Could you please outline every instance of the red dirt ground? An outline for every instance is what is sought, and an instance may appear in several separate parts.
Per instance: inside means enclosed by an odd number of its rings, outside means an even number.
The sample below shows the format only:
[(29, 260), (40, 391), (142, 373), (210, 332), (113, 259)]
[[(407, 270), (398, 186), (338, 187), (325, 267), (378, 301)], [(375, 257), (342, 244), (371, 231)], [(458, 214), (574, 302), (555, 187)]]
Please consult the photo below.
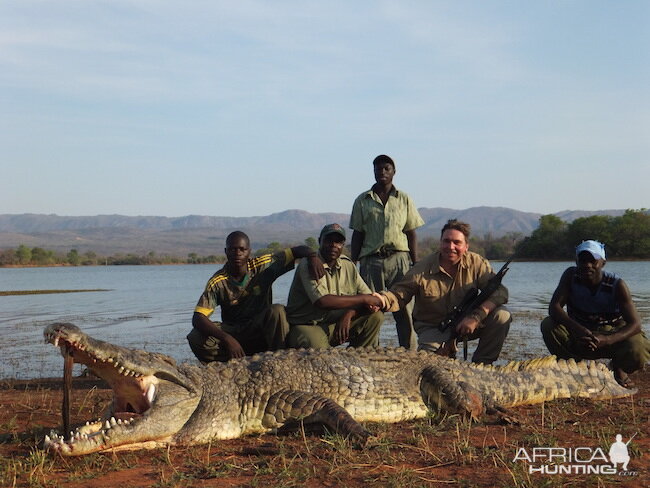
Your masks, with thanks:
[[(512, 409), (520, 424), (505, 426), (492, 417), (472, 424), (456, 416), (431, 418), (397, 424), (366, 424), (367, 428), (377, 434), (379, 440), (373, 448), (360, 449), (337, 436), (309, 433), (252, 436), (205, 446), (97, 454), (75, 458), (63, 458), (40, 450), (43, 437), (52, 429), (60, 430), (62, 397), (61, 380), (0, 381), (0, 486), (141, 487), (329, 486), (459, 486), (464, 487), (525, 486), (650, 486), (650, 370), (633, 375), (640, 392), (632, 398), (608, 401), (565, 400)], [(526, 460), (512, 461), (521, 447), (531, 456), (533, 447), (602, 449), (605, 454), (619, 432), (625, 442), (636, 433), (628, 448), (631, 458), (627, 472), (615, 474), (531, 474)], [(72, 421), (76, 425), (98, 416), (109, 401), (111, 394), (99, 380), (74, 378)]]

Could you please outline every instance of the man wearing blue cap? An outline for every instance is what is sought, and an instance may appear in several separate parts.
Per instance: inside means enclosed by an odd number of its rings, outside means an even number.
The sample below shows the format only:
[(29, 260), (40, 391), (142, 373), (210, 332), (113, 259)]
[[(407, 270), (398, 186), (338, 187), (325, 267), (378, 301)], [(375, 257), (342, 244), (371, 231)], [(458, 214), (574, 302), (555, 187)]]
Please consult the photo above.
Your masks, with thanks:
[(623, 280), (613, 273), (602, 270), (606, 263), (604, 244), (594, 240), (586, 240), (576, 247), (576, 266), (566, 269), (562, 276), (549, 305), (549, 316), (542, 321), (541, 330), (547, 349), (559, 358), (580, 360), (585, 359), (611, 358), (611, 366), (618, 382), (625, 387), (633, 386), (628, 375), (642, 368), (650, 359), (650, 343), (642, 332), (640, 318), (633, 303), (629, 289)]

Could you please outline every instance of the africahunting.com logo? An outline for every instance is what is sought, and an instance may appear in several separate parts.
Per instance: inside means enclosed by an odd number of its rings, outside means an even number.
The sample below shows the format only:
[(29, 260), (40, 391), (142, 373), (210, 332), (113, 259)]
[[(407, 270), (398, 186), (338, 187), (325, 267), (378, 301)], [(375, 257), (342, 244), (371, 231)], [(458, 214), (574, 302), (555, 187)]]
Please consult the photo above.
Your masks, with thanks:
[(564, 474), (592, 474), (630, 476), (638, 476), (638, 472), (628, 470), (628, 465), (630, 458), (628, 451), (628, 446), (636, 433), (625, 443), (621, 434), (616, 434), (616, 440), (611, 445), (607, 454), (601, 448), (583, 447), (566, 448), (562, 447), (535, 447), (531, 449), (519, 448), (512, 462), (523, 462), (528, 464), (528, 470), (530, 474), (536, 473), (549, 475)]

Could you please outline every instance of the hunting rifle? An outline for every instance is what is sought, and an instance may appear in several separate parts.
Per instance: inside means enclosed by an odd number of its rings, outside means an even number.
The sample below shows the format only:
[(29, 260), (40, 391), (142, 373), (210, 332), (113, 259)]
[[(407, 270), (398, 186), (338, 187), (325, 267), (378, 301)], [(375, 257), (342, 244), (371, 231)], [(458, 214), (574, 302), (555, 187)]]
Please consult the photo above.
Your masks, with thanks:
[(514, 258), (516, 254), (512, 254), (507, 260), (498, 272), (492, 277), (489, 280), (485, 287), (481, 289), (474, 287), (468, 291), (459, 305), (455, 306), (443, 321), (438, 326), (439, 330), (444, 332), (451, 327), (452, 337), (442, 345), (437, 351), (438, 354), (450, 357), (455, 357), (456, 351), (456, 345), (458, 338), (463, 339), (463, 356), (466, 361), (468, 355), (467, 344), (467, 338), (460, 338), (456, 330), (456, 326), (466, 317), (493, 294), (501, 284), (503, 278), (508, 270), (508, 266)]

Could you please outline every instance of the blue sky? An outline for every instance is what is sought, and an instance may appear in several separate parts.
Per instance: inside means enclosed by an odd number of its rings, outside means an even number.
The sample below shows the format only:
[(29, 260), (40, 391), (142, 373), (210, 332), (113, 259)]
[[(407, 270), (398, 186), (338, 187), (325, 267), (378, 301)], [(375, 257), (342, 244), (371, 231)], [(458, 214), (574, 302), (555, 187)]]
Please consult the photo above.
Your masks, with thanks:
[(396, 186), (408, 192), (419, 207), (503, 206), (533, 212), (650, 207), (650, 1), (357, 1), (353, 2), (281, 1), (38, 1), (23, 0), (0, 2), (0, 213), (178, 215), (256, 216), (298, 207), (313, 212), (349, 212), (354, 198), (373, 183), (372, 158), (385, 152), (397, 162)]

